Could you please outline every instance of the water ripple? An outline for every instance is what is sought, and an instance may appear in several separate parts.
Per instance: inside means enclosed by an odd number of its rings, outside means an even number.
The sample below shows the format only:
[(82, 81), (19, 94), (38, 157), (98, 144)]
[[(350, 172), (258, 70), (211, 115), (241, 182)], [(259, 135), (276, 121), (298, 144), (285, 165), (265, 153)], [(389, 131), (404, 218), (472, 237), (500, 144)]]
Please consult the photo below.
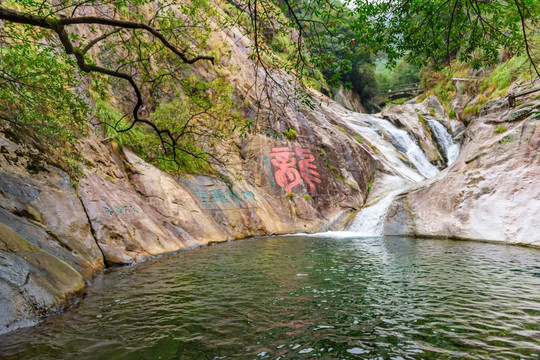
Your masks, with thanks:
[(481, 243), (401, 238), (360, 238), (350, 235), (323, 234), (315, 237), (297, 236), (256, 239), (225, 244), (152, 260), (135, 266), (110, 270), (95, 281), (86, 298), (73, 310), (33, 328), (20, 330), (0, 337), (0, 357), (7, 359), (286, 359), (537, 359), (540, 349), (540, 254), (537, 250)]

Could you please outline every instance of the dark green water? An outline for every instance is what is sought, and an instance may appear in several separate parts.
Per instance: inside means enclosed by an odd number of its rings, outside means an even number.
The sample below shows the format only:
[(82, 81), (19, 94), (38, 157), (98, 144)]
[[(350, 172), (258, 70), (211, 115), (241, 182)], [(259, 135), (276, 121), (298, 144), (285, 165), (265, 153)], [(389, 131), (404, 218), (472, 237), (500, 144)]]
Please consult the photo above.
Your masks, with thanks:
[(25, 329), (0, 337), (0, 356), (10, 359), (289, 359), (540, 359), (540, 250), (482, 243), (402, 238), (306, 237), (292, 236), (241, 241), (186, 252), (128, 267), (111, 270), (96, 280), (84, 301), (65, 315), (53, 318), (36, 327)]

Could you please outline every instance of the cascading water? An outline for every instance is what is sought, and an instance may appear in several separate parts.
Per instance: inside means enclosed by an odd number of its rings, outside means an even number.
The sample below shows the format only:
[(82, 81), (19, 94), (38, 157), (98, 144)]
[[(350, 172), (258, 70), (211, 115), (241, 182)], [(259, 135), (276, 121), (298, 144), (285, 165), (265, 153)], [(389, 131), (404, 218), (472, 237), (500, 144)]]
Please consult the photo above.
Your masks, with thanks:
[[(370, 115), (340, 111), (334, 108), (337, 115), (345, 121), (365, 139), (369, 141), (369, 145), (377, 149), (376, 153), (379, 161), (395, 175), (382, 175), (392, 180), (386, 182), (384, 192), (370, 195), (367, 205), (358, 213), (353, 222), (347, 230), (358, 235), (369, 236), (377, 236), (384, 235), (384, 225), (388, 210), (393, 200), (397, 195), (416, 183), (435, 176), (439, 171), (435, 166), (431, 164), (422, 149), (416, 144), (407, 131), (395, 127), (390, 121)], [(447, 159), (454, 161), (459, 153), (459, 145), (453, 144), (450, 136), (442, 124), (437, 123), (437, 130), (432, 130), (439, 142), (445, 148)]]
[[(384, 229), (384, 222), (389, 208), (395, 196), (412, 184), (421, 181), (425, 178), (430, 178), (436, 175), (439, 171), (436, 167), (431, 164), (422, 150), (412, 139), (408, 133), (395, 127), (392, 123), (387, 120), (368, 115), (361, 114), (356, 114), (355, 118), (346, 118), (349, 124), (370, 141), (375, 144), (386, 160), (390, 162), (393, 169), (398, 170), (399, 175), (404, 175), (412, 181), (403, 185), (400, 187), (391, 191), (379, 200), (365, 207), (358, 213), (353, 222), (347, 230), (365, 236), (378, 236), (383, 235)], [(405, 155), (409, 161), (413, 164), (417, 171), (406, 167), (401, 160), (397, 151)], [(411, 171), (415, 174), (411, 176)], [(384, 134), (388, 140), (385, 140)]]
[(460, 148), (459, 144), (454, 143), (451, 136), (445, 126), (440, 123), (440, 122), (432, 120), (428, 120), (427, 122), (429, 126), (443, 150), (445, 156), (447, 160), (447, 166), (453, 163), (458, 157), (460, 152)]
[(403, 190), (401, 189), (389, 193), (383, 198), (375, 203), (374, 205), (365, 207), (357, 214), (353, 222), (348, 229), (348, 231), (356, 233), (360, 235), (371, 236), (375, 235), (376, 236), (383, 235), (385, 218), (389, 208), (395, 196)]
[(396, 148), (382, 136), (379, 129), (375, 124), (379, 119), (369, 115), (353, 113), (349, 113), (347, 114), (339, 114), (347, 123), (373, 145), (379, 151), (380, 160), (404, 178), (414, 182), (422, 181), (425, 178), (416, 171), (405, 164)]
[(410, 161), (425, 178), (430, 178), (436, 175), (439, 171), (435, 166), (430, 163), (422, 149), (414, 142), (406, 131), (396, 128), (390, 121), (382, 119), (377, 119), (375, 125), (384, 130), (389, 134), (391, 142), (396, 148), (407, 156)]

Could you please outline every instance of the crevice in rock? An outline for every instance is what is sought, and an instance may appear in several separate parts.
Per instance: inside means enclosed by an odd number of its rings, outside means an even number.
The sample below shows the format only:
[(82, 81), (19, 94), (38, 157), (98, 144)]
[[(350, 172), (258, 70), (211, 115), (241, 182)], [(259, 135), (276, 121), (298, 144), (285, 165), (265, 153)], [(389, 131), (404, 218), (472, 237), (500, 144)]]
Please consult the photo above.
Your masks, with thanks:
[(102, 255), (104, 266), (106, 268), (110, 267), (110, 264), (108, 264), (105, 254), (102, 248), (101, 247), (96, 235), (95, 230), (89, 216), (87, 209), (78, 192), (75, 188), (74, 191), (83, 208), (88, 224), (89, 222), (91, 235), (95, 242)]

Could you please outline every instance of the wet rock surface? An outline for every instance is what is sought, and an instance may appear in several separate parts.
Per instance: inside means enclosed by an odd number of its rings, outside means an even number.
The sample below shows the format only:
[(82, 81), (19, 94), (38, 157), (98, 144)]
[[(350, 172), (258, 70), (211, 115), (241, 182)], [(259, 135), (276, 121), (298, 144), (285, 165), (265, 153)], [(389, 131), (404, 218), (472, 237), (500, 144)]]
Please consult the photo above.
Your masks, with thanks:
[(488, 240), (532, 246), (540, 246), (540, 221), (537, 215), (540, 211), (540, 113), (534, 103), (519, 108), (499, 111), (486, 115), (474, 120), (465, 131), (462, 152), (455, 163), (432, 179), (413, 188), (397, 197), (388, 214), (385, 233), (395, 235), (402, 234)]
[(0, 333), (22, 326), (33, 323), (44, 316), (61, 310), (68, 306), (68, 297), (79, 294), (84, 287), (84, 280), (90, 280), (96, 271), (104, 267), (102, 253), (93, 238), (84, 208), (70, 182), (68, 175), (58, 168), (45, 162), (36, 150), (15, 143), (0, 136), (0, 309)]
[[(359, 146), (353, 136), (344, 130), (338, 116), (321, 108), (309, 113), (291, 114), (287, 125), (297, 128), (297, 137), (293, 139), (261, 132), (253, 133), (238, 144), (238, 151), (229, 153), (229, 163), (221, 168), (222, 173), (210, 176), (172, 176), (143, 161), (128, 149), (122, 149), (115, 143), (93, 134), (79, 143), (86, 160), (82, 165), (84, 176), (72, 180), (68, 174), (43, 160), (32, 160), (40, 152), (30, 147), (16, 144), (0, 136), (2, 148), (0, 155), (0, 223), (3, 233), (30, 247), (36, 261), (27, 263), (20, 247), (3, 244), (0, 255), (5, 266), (0, 274), (0, 306), (3, 314), (0, 318), (1, 332), (9, 331), (19, 326), (30, 325), (47, 315), (65, 309), (69, 304), (68, 298), (80, 294), (95, 272), (107, 266), (137, 262), (154, 256), (213, 243), (244, 238), (257, 235), (325, 231), (331, 226), (338, 229), (350, 211), (363, 205), (368, 193), (367, 188), (376, 164), (366, 147)], [(64, 277), (56, 279), (58, 268)], [(30, 283), (20, 279), (29, 277)]]

